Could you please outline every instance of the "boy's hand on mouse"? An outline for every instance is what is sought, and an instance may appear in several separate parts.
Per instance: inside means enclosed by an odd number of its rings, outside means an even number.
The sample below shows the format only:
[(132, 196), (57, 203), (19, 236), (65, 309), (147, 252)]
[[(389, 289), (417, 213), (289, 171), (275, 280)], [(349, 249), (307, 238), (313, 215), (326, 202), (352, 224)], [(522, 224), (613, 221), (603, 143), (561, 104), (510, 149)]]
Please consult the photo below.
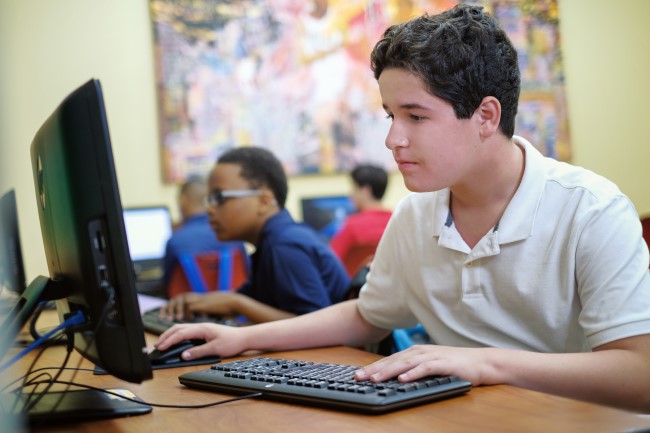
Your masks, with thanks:
[(200, 323), (198, 324), (181, 324), (175, 325), (160, 335), (159, 339), (154, 346), (160, 350), (165, 350), (169, 347), (183, 340), (201, 339), (206, 341), (204, 345), (197, 346), (183, 352), (181, 356), (184, 360), (190, 360), (212, 355), (216, 355), (226, 357), (237, 355), (245, 350), (243, 335), (246, 329), (209, 323)]

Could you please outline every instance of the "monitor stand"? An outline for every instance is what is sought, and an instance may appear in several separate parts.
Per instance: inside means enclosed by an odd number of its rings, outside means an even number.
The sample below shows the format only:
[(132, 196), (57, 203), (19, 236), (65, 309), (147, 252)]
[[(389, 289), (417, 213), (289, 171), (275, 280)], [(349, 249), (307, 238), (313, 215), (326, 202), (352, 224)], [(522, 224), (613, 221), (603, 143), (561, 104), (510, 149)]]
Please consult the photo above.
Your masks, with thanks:
[[(18, 391), (0, 394), (0, 420), (6, 415), (19, 416), (25, 416), (31, 425), (37, 425), (41, 423), (63, 422), (110, 418), (149, 413), (153, 408), (143, 403), (138, 403), (98, 390), (88, 389), (60, 390), (41, 392), (37, 388), (35, 393), (25, 393)], [(59, 281), (38, 275), (26, 289), (9, 315), (3, 320), (0, 336), (0, 349), (6, 345), (8, 338), (14, 338), (16, 330), (23, 328), (36, 309), (39, 302), (59, 299), (66, 295)], [(123, 396), (141, 401), (137, 396), (125, 389), (108, 389)]]
[[(36, 426), (45, 423), (64, 423), (103, 419), (144, 414), (152, 412), (152, 407), (144, 403), (138, 403), (98, 390), (85, 389), (77, 390), (50, 391), (42, 395), (35, 405), (23, 412), (31, 426)], [(30, 401), (34, 401), (41, 395), (37, 393), (30, 398), (30, 394), (13, 394), (13, 398), (21, 398), (19, 405), (29, 405)], [(141, 401), (136, 395), (125, 389), (116, 389), (110, 388), (106, 390)], [(12, 404), (5, 404), (5, 407), (12, 407)]]

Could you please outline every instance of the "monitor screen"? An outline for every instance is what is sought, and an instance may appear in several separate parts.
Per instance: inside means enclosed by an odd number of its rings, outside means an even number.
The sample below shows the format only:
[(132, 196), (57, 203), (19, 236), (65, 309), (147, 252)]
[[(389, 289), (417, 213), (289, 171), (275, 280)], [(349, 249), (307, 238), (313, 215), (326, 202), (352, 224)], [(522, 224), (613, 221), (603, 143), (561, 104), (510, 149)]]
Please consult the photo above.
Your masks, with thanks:
[(36, 134), (31, 146), (32, 171), (41, 230), (49, 274), (49, 278), (39, 277), (26, 289), (27, 298), (36, 296), (29, 291), (33, 288), (42, 299), (56, 299), (56, 305), (61, 322), (72, 314), (82, 314), (87, 324), (74, 333), (74, 347), (79, 353), (118, 378), (132, 382), (139, 382), (152, 377), (139, 310), (134, 276), (128, 248), (119, 192), (101, 87), (98, 80), (90, 80), (67, 96), (44, 123)]
[(12, 292), (20, 294), (25, 290), (26, 284), (26, 280), (20, 239), (15, 191), (12, 189), (5, 193), (0, 199), (0, 289), (7, 289)]
[(301, 205), (303, 218), (303, 222), (314, 229), (325, 241), (329, 241), (334, 234), (339, 230), (341, 225), (348, 215), (356, 212), (355, 206), (348, 196), (325, 196), (321, 197), (311, 197), (301, 199)]
[(151, 207), (125, 208), (123, 212), (124, 221), (131, 259), (135, 262), (157, 260), (164, 260), (166, 244), (172, 233), (172, 222), (169, 210), (166, 206), (153, 206)]

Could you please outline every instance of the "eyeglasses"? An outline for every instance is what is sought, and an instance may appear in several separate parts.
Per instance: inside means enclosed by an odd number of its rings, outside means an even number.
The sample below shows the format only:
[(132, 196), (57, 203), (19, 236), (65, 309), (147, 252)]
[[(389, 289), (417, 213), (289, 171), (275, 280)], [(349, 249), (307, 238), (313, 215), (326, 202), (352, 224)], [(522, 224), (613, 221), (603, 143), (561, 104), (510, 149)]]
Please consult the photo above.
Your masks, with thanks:
[(222, 205), (227, 199), (234, 198), (240, 198), (254, 196), (259, 196), (263, 194), (263, 191), (259, 189), (244, 189), (240, 190), (217, 190), (208, 194), (205, 200), (205, 205), (212, 207), (217, 207)]

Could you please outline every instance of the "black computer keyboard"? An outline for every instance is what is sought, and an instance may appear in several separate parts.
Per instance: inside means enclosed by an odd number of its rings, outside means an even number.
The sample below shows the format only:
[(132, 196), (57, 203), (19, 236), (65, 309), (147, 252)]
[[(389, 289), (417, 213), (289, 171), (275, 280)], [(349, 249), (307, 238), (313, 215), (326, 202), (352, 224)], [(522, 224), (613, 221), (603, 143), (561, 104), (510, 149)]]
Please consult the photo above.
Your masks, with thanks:
[(235, 320), (222, 318), (216, 316), (201, 314), (203, 315), (194, 315), (193, 319), (185, 320), (171, 320), (159, 317), (159, 308), (145, 311), (142, 315), (142, 320), (145, 331), (160, 335), (161, 334), (175, 324), (180, 323), (199, 323), (206, 322), (222, 324), (230, 326), (239, 326), (240, 323)]
[(214, 365), (208, 370), (195, 371), (179, 376), (180, 383), (189, 387), (236, 394), (244, 394), (261, 392), (263, 398), (293, 403), (311, 405), (340, 410), (346, 410), (364, 413), (382, 413), (463, 394), (471, 389), (471, 383), (452, 376), (442, 376), (428, 377), (415, 382), (403, 383), (396, 380), (379, 383), (355, 381), (353, 374), (359, 367), (344, 365), (258, 357)]

